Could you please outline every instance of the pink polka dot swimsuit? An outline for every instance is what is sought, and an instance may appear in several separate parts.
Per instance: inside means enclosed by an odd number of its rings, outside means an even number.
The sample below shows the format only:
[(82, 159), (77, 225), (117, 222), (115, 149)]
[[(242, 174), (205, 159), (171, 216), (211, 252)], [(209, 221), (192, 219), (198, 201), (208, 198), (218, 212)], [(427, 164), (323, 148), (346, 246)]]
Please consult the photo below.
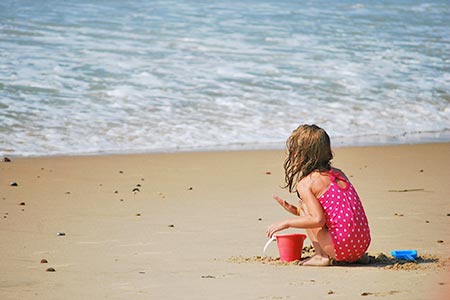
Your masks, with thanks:
[[(324, 210), (326, 221), (326, 225), (333, 241), (337, 261), (345, 261), (350, 262), (355, 261), (362, 257), (369, 246), (371, 240), (367, 217), (364, 210), (358, 195), (352, 184), (338, 172), (333, 169), (327, 173), (330, 175), (331, 183), (328, 189), (323, 195), (318, 198)], [(341, 180), (345, 182), (345, 187), (341, 187), (336, 183), (336, 179)]]

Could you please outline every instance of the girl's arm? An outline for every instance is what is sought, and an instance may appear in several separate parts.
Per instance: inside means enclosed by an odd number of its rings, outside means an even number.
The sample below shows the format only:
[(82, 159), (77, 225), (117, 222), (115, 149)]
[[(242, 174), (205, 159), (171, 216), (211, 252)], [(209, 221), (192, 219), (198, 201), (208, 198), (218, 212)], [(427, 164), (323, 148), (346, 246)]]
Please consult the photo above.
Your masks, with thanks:
[(281, 199), (279, 196), (275, 195), (273, 195), (273, 197), (285, 210), (294, 215), (299, 215), (298, 211), (298, 207), (291, 204), (285, 200)]
[(322, 228), (325, 224), (325, 218), (322, 206), (321, 205), (311, 189), (312, 182), (311, 178), (308, 176), (301, 180), (297, 186), (297, 190), (299, 194), (303, 201), (303, 203), (306, 207), (305, 214), (295, 218), (291, 218), (283, 221), (272, 224), (267, 230), (267, 236), (272, 237), (274, 233), (289, 228)]

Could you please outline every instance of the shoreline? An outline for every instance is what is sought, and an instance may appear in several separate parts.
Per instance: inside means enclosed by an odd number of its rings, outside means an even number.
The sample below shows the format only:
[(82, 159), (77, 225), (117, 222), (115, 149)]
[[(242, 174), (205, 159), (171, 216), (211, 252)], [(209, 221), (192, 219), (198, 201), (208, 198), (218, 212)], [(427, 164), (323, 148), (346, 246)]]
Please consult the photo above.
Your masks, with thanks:
[[(191, 153), (228, 152), (251, 151), (284, 151), (285, 147), (285, 141), (277, 143), (268, 143), (256, 145), (252, 144), (239, 143), (222, 146), (218, 145), (206, 147), (200, 147), (196, 148), (192, 147), (163, 149), (141, 150), (131, 151), (132, 150), (117, 151), (113, 150), (109, 151), (77, 152), (58, 153), (45, 155), (41, 154), (31, 154), (27, 155), (8, 153), (3, 153), (0, 157), (23, 158), (68, 157), (112, 156), (117, 155), (141, 155)], [(437, 144), (443, 144), (450, 143), (450, 132), (448, 136), (436, 138), (431, 137), (425, 138), (423, 137), (406, 141), (398, 140), (398, 137), (385, 137), (386, 141), (374, 142), (369, 142), (367, 139), (380, 136), (372, 136), (354, 137), (350, 139), (340, 138), (332, 138), (332, 149), (339, 148), (379, 147), (399, 146), (406, 145)]]
[[(328, 297), (330, 290), (336, 299), (350, 299), (364, 295), (388, 296), (392, 299), (444, 299), (450, 290), (450, 204), (448, 200), (450, 172), (450, 142), (425, 144), (352, 147), (335, 147), (333, 165), (344, 170), (358, 191), (369, 219), (372, 236), (369, 254), (382, 253), (389, 254), (391, 250), (414, 249), (426, 260), (409, 269), (368, 266), (334, 266), (329, 268), (299, 267), (292, 265), (265, 264), (258, 260), (251, 263), (229, 262), (240, 256), (244, 261), (262, 255), (262, 249), (266, 241), (265, 230), (269, 225), (288, 216), (270, 197), (275, 193), (295, 204), (296, 197), (282, 189), (284, 150), (230, 151), (42, 157), (11, 157), (12, 162), (0, 162), (0, 264), (4, 268), (0, 282), (0, 299), (95, 299), (99, 298), (218, 299), (296, 298), (300, 294), (321, 298)], [(266, 254), (275, 258), (278, 253), (274, 244)], [(47, 268), (54, 268), (55, 272), (47, 272)]]

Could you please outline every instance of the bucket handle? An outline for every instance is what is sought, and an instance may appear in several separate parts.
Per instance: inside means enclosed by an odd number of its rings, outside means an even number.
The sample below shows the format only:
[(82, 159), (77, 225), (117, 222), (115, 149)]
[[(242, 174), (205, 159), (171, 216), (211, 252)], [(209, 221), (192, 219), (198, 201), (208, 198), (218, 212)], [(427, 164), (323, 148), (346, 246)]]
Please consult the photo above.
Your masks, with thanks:
[(274, 235), (275, 236), (271, 236), (273, 237), (269, 239), (266, 243), (263, 250), (264, 256), (268, 247), (271, 243), (272, 242), (276, 240), (276, 236)]

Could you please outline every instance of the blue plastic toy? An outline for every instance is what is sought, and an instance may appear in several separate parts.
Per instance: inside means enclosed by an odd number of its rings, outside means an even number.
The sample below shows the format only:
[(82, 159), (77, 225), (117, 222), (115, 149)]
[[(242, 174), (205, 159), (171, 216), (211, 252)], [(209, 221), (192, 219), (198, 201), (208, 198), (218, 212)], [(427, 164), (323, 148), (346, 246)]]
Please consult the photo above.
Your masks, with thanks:
[(392, 253), (391, 254), (394, 258), (399, 259), (414, 261), (416, 260), (417, 256), (417, 250), (394, 250), (390, 252)]

